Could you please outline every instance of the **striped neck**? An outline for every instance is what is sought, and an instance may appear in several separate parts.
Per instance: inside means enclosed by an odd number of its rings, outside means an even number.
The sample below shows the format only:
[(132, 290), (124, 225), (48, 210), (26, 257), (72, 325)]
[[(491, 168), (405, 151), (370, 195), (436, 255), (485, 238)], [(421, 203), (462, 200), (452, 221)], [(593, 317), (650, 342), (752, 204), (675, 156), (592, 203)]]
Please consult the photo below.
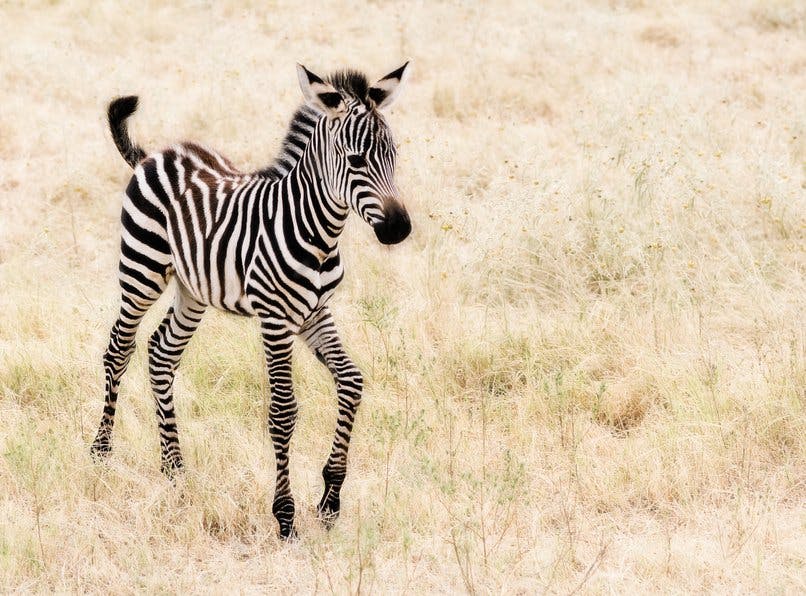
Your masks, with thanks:
[(281, 176), (276, 176), (267, 180), (271, 191), (266, 195), (268, 200), (264, 207), (268, 222), (273, 218), (267, 214), (277, 211), (282, 213), (282, 230), (285, 235), (294, 234), (300, 247), (313, 256), (321, 263), (325, 257), (335, 251), (349, 211), (345, 203), (339, 199), (338, 194), (332, 183), (334, 160), (328, 122), (322, 117), (307, 139), (307, 143), (288, 172)]
[(296, 111), (289, 124), (278, 154), (270, 165), (255, 174), (272, 180), (279, 179), (287, 175), (302, 156), (319, 121), (322, 116), (314, 109), (304, 103)]
[(306, 148), (295, 167), (299, 174), (300, 183), (299, 188), (304, 190), (300, 199), (319, 230), (318, 234), (330, 249), (335, 248), (349, 213), (347, 205), (341, 198), (334, 182), (335, 174), (335, 158), (331, 136), (331, 131), (326, 120), (323, 116), (317, 124)]

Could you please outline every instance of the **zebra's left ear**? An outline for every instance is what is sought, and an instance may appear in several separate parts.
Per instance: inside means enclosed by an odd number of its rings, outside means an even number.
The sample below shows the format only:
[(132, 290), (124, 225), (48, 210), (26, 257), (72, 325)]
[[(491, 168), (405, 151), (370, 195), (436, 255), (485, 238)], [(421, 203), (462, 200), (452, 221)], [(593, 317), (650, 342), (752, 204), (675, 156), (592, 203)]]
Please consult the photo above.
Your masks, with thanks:
[(297, 71), (300, 87), (307, 103), (328, 116), (333, 117), (340, 115), (345, 111), (346, 106), (340, 93), (331, 85), (307, 69), (302, 64), (297, 64)]
[(407, 80), (410, 69), (408, 60), (405, 64), (383, 77), (370, 87), (368, 94), (370, 99), (374, 104), (377, 109), (384, 109), (388, 107), (395, 101), (403, 87), (403, 83)]

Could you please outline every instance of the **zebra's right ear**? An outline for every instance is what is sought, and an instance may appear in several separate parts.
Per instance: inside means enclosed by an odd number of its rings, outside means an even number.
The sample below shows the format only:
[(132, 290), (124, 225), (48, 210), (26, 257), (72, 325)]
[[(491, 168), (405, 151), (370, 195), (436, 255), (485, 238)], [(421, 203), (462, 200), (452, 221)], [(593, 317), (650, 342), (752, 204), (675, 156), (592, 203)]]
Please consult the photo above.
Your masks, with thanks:
[(368, 94), (371, 101), (379, 110), (387, 108), (396, 100), (408, 77), (411, 68), (409, 67), (410, 61), (406, 61), (402, 66), (388, 74), (382, 78), (369, 88)]
[(307, 69), (302, 64), (297, 64), (297, 72), (300, 85), (302, 92), (307, 104), (330, 117), (335, 117), (344, 113), (346, 106), (340, 93), (331, 85)]

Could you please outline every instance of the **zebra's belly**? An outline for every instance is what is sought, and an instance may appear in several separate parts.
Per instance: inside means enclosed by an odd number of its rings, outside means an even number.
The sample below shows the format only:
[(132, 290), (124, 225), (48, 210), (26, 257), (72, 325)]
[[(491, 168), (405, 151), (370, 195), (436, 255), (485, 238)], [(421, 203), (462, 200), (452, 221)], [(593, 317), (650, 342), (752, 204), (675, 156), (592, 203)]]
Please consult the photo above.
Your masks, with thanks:
[(174, 273), (185, 291), (202, 304), (240, 315), (250, 315), (255, 314), (247, 295), (244, 281), (234, 264), (229, 264), (226, 260), (220, 265), (214, 260), (207, 260), (205, 254), (199, 254), (197, 259), (189, 261), (174, 252)]

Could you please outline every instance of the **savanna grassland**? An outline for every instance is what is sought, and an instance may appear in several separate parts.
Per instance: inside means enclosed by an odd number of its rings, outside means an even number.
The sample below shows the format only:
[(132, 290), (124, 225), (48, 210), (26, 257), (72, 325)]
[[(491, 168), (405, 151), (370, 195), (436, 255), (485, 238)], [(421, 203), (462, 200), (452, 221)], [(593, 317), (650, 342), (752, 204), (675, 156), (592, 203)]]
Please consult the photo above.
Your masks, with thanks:
[[(184, 592), (715, 592), (802, 593), (806, 590), (806, 35), (806, 8), (797, 1), (679, 2), (571, 2), (300, 4), (281, 2), (162, 3), (4, 2), (0, 10), (0, 591)], [(349, 65), (378, 76), (412, 58), (411, 82), (388, 116), (399, 144), (398, 182), (414, 221), (413, 237), (397, 247), (383, 247), (356, 217), (341, 242), (348, 273), (332, 305), (346, 345), (366, 378), (339, 523), (328, 533), (314, 517), (335, 418), (335, 392), (327, 371), (299, 345), (294, 373), (301, 414), (292, 445), (292, 482), (297, 500), (300, 540), (282, 544), (271, 511), (275, 464), (266, 426), (267, 384), (256, 321), (209, 312), (178, 372), (176, 397), (187, 470), (174, 486), (162, 476), (144, 346), (171, 300), (161, 299), (140, 329), (139, 348), (122, 386), (113, 455), (105, 466), (92, 462), (88, 449), (101, 414), (103, 387), (101, 358), (117, 309), (117, 258), (121, 193), (131, 173), (111, 142), (103, 114), (109, 98), (132, 92), (142, 97), (132, 136), (150, 150), (187, 137), (213, 146), (246, 170), (268, 164), (301, 97), (293, 65), (298, 61), (321, 73)]]

